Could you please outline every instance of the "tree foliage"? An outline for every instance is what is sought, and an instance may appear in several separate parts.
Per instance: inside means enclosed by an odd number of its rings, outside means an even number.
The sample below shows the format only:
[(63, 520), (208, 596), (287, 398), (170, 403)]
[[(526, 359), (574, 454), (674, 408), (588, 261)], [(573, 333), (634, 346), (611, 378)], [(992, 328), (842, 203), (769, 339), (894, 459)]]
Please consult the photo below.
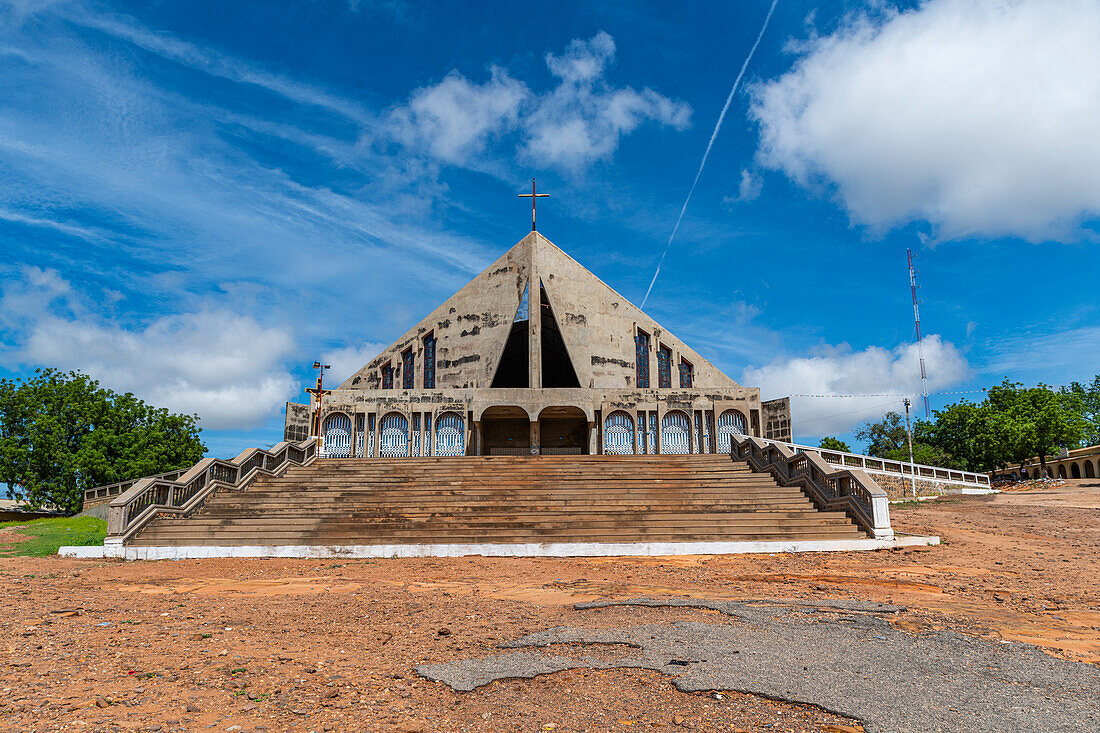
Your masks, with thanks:
[(820, 440), (818, 448), (849, 453), (852, 452), (848, 444), (835, 437), (827, 436)]
[(0, 483), (8, 483), (8, 495), (37, 507), (51, 505), (69, 512), (80, 511), (85, 489), (194, 465), (205, 453), (195, 415), (181, 415), (148, 405), (131, 394), (119, 394), (104, 388), (83, 373), (39, 370), (34, 378), (13, 381), (0, 378)]
[(1085, 422), (1085, 434), (1082, 441), (1086, 446), (1100, 445), (1100, 375), (1096, 375), (1090, 383), (1084, 384), (1077, 382), (1072, 382), (1068, 388), (1063, 387), (1061, 393), (1074, 395), (1080, 402), (1082, 418)]
[[(988, 390), (986, 399), (979, 404), (964, 400), (934, 412), (932, 421), (918, 420), (913, 426), (913, 448), (915, 462), (971, 471), (990, 471), (1038, 456), (1045, 470), (1045, 457), (1060, 448), (1075, 448), (1083, 441), (1099, 442), (1097, 432), (1100, 425), (1100, 375), (1088, 385), (1075, 384), (1057, 391), (1042, 383), (1030, 388), (1008, 380)], [(897, 460), (908, 460), (907, 438), (904, 420), (897, 412), (888, 412), (882, 420), (865, 424), (855, 435), (867, 443), (869, 455)]]
[[(889, 411), (881, 421), (867, 423), (855, 433), (856, 437), (868, 445), (867, 454), (873, 456), (895, 461), (909, 462), (909, 447), (905, 419), (897, 412)], [(950, 457), (923, 437), (926, 430), (925, 423), (918, 421), (913, 427), (913, 461), (917, 463), (950, 467)]]

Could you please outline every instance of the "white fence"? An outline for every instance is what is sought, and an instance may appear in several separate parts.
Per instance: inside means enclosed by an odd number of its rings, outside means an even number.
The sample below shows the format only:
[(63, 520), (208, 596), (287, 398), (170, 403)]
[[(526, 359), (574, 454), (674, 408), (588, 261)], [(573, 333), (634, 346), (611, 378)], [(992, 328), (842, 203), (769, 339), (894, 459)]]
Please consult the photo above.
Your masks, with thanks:
[(863, 455), (830, 450), (821, 448), (766, 439), (765, 442), (785, 446), (799, 453), (812, 453), (818, 455), (829, 464), (850, 468), (858, 468), (869, 474), (885, 475), (936, 483), (985, 488), (990, 488), (990, 478), (988, 474), (967, 472), (921, 464), (895, 461)]

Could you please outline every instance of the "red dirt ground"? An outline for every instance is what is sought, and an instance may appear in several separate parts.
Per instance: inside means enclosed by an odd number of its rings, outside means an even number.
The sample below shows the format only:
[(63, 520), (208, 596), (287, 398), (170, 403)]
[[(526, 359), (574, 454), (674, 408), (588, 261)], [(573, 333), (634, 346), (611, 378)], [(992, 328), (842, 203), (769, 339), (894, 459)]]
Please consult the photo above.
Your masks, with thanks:
[(0, 623), (0, 729), (14, 731), (80, 730), (349, 731), (624, 731), (659, 728), (734, 731), (860, 731), (859, 725), (817, 709), (735, 693), (680, 694), (664, 676), (648, 671), (573, 671), (527, 680), (500, 681), (470, 693), (458, 693), (415, 676), (415, 665), (497, 653), (495, 644), (556, 625), (615, 626), (687, 619), (732, 624), (728, 618), (702, 610), (623, 607), (577, 612), (571, 604), (599, 598), (655, 597), (860, 599), (897, 603), (910, 608), (894, 622), (905, 631), (948, 627), (971, 635), (1037, 644), (1050, 654), (1100, 664), (1100, 482), (1093, 480), (1020, 488), (994, 497), (955, 498), (891, 508), (897, 531), (943, 536), (944, 546), (878, 552), (621, 559), (237, 560), (126, 563), (24, 558), (0, 560), (6, 602)]

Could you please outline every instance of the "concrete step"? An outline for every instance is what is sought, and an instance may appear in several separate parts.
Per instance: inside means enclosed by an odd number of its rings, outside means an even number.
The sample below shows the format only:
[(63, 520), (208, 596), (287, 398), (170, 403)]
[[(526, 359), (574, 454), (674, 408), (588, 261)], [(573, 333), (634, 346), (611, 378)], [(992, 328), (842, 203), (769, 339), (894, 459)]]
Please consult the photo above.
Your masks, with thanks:
[(811, 539), (853, 539), (865, 536), (844, 513), (818, 511), (798, 487), (779, 487), (769, 474), (758, 474), (724, 456), (562, 456), (320, 460), (308, 467), (294, 467), (280, 478), (259, 478), (246, 491), (219, 491), (189, 518), (155, 519), (131, 540), (133, 545), (458, 544), (537, 542), (646, 542)]

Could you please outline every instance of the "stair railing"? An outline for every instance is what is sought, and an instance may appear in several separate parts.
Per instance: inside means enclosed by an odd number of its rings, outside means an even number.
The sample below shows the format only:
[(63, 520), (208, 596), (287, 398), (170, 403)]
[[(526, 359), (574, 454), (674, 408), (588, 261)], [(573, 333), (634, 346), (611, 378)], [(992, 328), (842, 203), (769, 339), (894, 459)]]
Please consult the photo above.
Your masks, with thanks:
[(231, 460), (208, 458), (202, 460), (176, 477), (153, 476), (137, 480), (130, 488), (108, 504), (108, 530), (105, 545), (116, 545), (124, 543), (156, 516), (186, 516), (203, 505), (207, 497), (219, 489), (243, 490), (258, 476), (280, 476), (292, 465), (307, 466), (317, 458), (317, 444), (314, 438), (295, 443), (282, 442), (267, 450), (253, 447)]
[(835, 466), (861, 469), (870, 474), (878, 474), (894, 476), (909, 480), (914, 479), (925, 482), (990, 489), (991, 481), (989, 474), (962, 471), (928, 465), (889, 460), (876, 457), (769, 439), (763, 439), (767, 442), (786, 446), (793, 451), (817, 454), (827, 462)]
[(819, 454), (797, 452), (783, 444), (745, 436), (731, 436), (731, 458), (748, 462), (755, 471), (768, 471), (783, 486), (801, 486), (819, 509), (844, 511), (862, 529), (877, 539), (891, 539), (895, 536), (890, 524), (888, 496), (885, 491), (862, 469), (836, 466), (827, 462)]

